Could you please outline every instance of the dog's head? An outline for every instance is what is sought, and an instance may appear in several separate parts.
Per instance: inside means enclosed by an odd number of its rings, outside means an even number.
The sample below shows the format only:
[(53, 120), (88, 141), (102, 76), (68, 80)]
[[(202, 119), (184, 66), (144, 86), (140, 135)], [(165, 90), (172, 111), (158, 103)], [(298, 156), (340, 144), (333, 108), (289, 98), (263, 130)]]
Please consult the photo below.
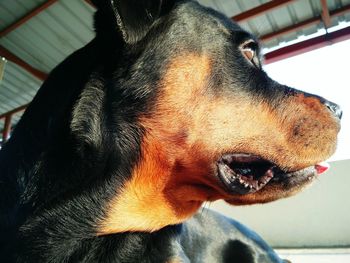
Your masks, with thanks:
[[(328, 158), (335, 150), (341, 112), (338, 106), (322, 98), (279, 84), (268, 77), (261, 67), (260, 48), (257, 40), (225, 16), (191, 1), (174, 2), (157, 0), (141, 1), (120, 1), (94, 0), (99, 9), (97, 17), (97, 35), (116, 33), (123, 43), (123, 58), (129, 66), (123, 69), (122, 83), (127, 83), (130, 95), (146, 98), (147, 107), (137, 113), (137, 119), (143, 131), (140, 157), (120, 192), (108, 205), (107, 218), (101, 223), (100, 234), (132, 230), (155, 230), (167, 225), (181, 222), (193, 214), (203, 202), (223, 199), (232, 204), (264, 203), (295, 194), (318, 175), (318, 163)], [(105, 29), (107, 21), (109, 29)]]

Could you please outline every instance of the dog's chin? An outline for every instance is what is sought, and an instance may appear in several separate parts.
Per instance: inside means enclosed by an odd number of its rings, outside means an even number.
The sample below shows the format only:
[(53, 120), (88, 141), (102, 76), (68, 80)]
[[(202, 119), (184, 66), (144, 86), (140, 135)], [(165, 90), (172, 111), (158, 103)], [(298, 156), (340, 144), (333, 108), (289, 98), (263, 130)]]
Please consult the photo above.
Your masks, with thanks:
[(254, 155), (253, 154), (224, 154), (217, 162), (217, 175), (225, 191), (231, 195), (233, 199), (225, 200), (230, 203), (241, 204), (263, 203), (275, 200), (292, 195), (298, 192), (307, 185), (311, 183), (318, 175), (326, 171), (328, 167), (327, 163), (318, 164), (295, 171), (287, 171), (275, 164), (269, 161)]

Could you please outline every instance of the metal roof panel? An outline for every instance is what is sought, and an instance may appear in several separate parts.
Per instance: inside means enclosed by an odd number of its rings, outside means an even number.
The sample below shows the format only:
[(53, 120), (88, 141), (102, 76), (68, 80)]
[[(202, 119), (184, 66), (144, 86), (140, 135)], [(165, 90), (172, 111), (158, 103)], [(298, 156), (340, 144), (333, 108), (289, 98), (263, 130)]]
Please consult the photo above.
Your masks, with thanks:
[(31, 10), (37, 6), (38, 6), (46, 1), (46, 0), (10, 0), (12, 1), (6, 0), (8, 1), (0, 1), (0, 31), (2, 30), (13, 23), (26, 14)]

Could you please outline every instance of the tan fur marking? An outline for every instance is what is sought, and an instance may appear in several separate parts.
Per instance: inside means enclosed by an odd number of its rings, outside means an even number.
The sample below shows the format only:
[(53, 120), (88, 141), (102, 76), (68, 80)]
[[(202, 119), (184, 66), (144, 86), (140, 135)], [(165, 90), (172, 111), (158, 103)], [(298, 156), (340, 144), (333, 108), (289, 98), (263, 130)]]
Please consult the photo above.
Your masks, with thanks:
[(183, 263), (183, 261), (181, 259), (175, 258), (173, 259), (172, 259), (166, 262), (167, 263)]
[[(204, 191), (192, 192), (192, 188), (185, 183), (182, 186), (174, 182), (172, 169), (176, 166), (176, 157), (173, 152), (183, 151), (183, 137), (179, 134), (181, 118), (177, 118), (173, 108), (156, 110), (161, 115), (151, 118), (141, 117), (141, 121), (148, 132), (142, 143), (142, 160), (133, 172), (131, 180), (127, 182), (121, 194), (111, 202), (108, 217), (103, 222), (99, 232), (103, 234), (130, 231), (155, 231), (167, 225), (181, 223), (198, 210), (206, 196), (201, 196)], [(159, 100), (161, 104), (172, 104), (169, 98), (175, 96), (177, 100), (190, 103), (189, 98), (195, 95), (205, 83), (207, 77), (210, 71), (210, 63), (208, 59), (193, 55), (179, 58), (172, 63), (165, 78), (164, 85), (168, 85), (176, 79), (177, 85), (165, 86), (167, 93), (172, 93), (171, 97), (166, 94)]]

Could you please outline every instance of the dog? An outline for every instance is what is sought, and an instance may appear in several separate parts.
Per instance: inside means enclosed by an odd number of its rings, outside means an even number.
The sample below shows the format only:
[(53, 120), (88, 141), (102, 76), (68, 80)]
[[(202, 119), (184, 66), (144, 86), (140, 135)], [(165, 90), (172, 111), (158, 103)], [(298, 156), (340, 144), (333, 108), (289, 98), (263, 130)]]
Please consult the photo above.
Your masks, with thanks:
[(270, 79), (262, 69), (258, 40), (222, 14), (191, 1), (159, 0), (92, 0), (97, 8), (95, 19), (96, 37), (84, 47), (71, 55), (53, 70), (38, 92), (0, 153), (0, 192), (1, 262), (240, 262), (283, 262), (273, 250), (255, 233), (239, 223), (210, 211), (200, 209), (203, 203), (221, 199), (232, 205), (264, 203), (294, 195), (315, 179), (322, 169), (319, 163), (329, 157), (335, 150), (342, 112), (339, 106), (320, 97), (282, 85)]

